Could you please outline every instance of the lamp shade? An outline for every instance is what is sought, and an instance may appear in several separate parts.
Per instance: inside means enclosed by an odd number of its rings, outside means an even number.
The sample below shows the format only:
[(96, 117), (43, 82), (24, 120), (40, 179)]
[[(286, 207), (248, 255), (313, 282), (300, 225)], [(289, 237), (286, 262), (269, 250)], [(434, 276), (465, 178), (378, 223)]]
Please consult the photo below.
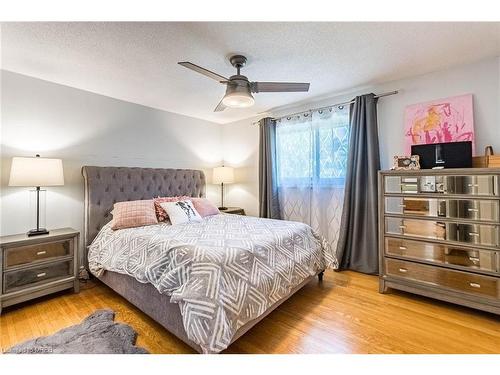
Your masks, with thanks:
[(64, 181), (62, 161), (61, 159), (57, 159), (34, 157), (14, 157), (12, 160), (9, 182), (9, 186), (26, 186), (31, 187), (64, 185)]
[(249, 85), (232, 85), (228, 84), (227, 86), (226, 93), (221, 102), (227, 107), (234, 108), (242, 108), (249, 107), (254, 105), (255, 101), (251, 93)]
[(213, 169), (213, 183), (216, 184), (220, 184), (222, 183), (226, 184), (233, 183), (234, 181), (234, 169), (231, 167), (227, 167), (223, 166), (221, 167), (217, 167)]

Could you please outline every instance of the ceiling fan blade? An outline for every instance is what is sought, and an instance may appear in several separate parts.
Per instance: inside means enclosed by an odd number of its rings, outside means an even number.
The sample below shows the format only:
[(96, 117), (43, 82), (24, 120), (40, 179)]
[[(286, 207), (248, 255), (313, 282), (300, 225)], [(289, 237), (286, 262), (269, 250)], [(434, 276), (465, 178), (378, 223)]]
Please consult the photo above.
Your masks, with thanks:
[(218, 74), (199, 66), (190, 62), (178, 62), (178, 64), (204, 75), (217, 81), (228, 81), (228, 79)]
[(281, 82), (251, 82), (251, 91), (255, 93), (264, 92), (307, 92), (309, 89), (310, 83), (303, 83)]
[(225, 110), (226, 108), (226, 107), (222, 102), (222, 100), (221, 100), (214, 110), (214, 112), (220, 112)]

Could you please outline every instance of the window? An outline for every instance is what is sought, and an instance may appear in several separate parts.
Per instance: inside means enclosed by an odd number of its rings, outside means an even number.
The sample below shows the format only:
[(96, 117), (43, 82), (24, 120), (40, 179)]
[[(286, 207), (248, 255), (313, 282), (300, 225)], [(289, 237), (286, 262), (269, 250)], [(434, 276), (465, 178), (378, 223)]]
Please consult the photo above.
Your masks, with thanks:
[(349, 142), (349, 111), (346, 107), (339, 109), (310, 112), (289, 118), (280, 119), (277, 124), (276, 135), (278, 186), (302, 186), (306, 185), (344, 186)]

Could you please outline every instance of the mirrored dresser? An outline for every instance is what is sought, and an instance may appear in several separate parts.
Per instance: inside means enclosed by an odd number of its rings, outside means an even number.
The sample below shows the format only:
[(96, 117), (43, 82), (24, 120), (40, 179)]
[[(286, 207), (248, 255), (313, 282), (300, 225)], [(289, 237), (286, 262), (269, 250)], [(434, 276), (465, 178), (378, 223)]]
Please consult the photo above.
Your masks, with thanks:
[(469, 169), (454, 169), (403, 171), (399, 170), (379, 172), (379, 233), (380, 292), (385, 293), (389, 287), (500, 314), (500, 169)]
[(78, 265), (78, 254), (79, 232), (71, 228), (52, 229), (49, 234), (29, 237), (25, 234), (4, 236), (0, 237), (0, 314), (2, 308), (66, 289), (71, 289), (75, 292), (79, 292), (79, 283), (77, 275)]

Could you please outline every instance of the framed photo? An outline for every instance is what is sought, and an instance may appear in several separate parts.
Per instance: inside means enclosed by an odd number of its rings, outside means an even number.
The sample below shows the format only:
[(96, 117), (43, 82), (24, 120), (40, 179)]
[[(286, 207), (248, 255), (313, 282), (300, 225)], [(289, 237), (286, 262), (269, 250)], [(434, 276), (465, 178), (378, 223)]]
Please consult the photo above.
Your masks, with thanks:
[(414, 155), (410, 156), (394, 156), (392, 169), (395, 170), (416, 170), (420, 169), (419, 159), (419, 155)]

